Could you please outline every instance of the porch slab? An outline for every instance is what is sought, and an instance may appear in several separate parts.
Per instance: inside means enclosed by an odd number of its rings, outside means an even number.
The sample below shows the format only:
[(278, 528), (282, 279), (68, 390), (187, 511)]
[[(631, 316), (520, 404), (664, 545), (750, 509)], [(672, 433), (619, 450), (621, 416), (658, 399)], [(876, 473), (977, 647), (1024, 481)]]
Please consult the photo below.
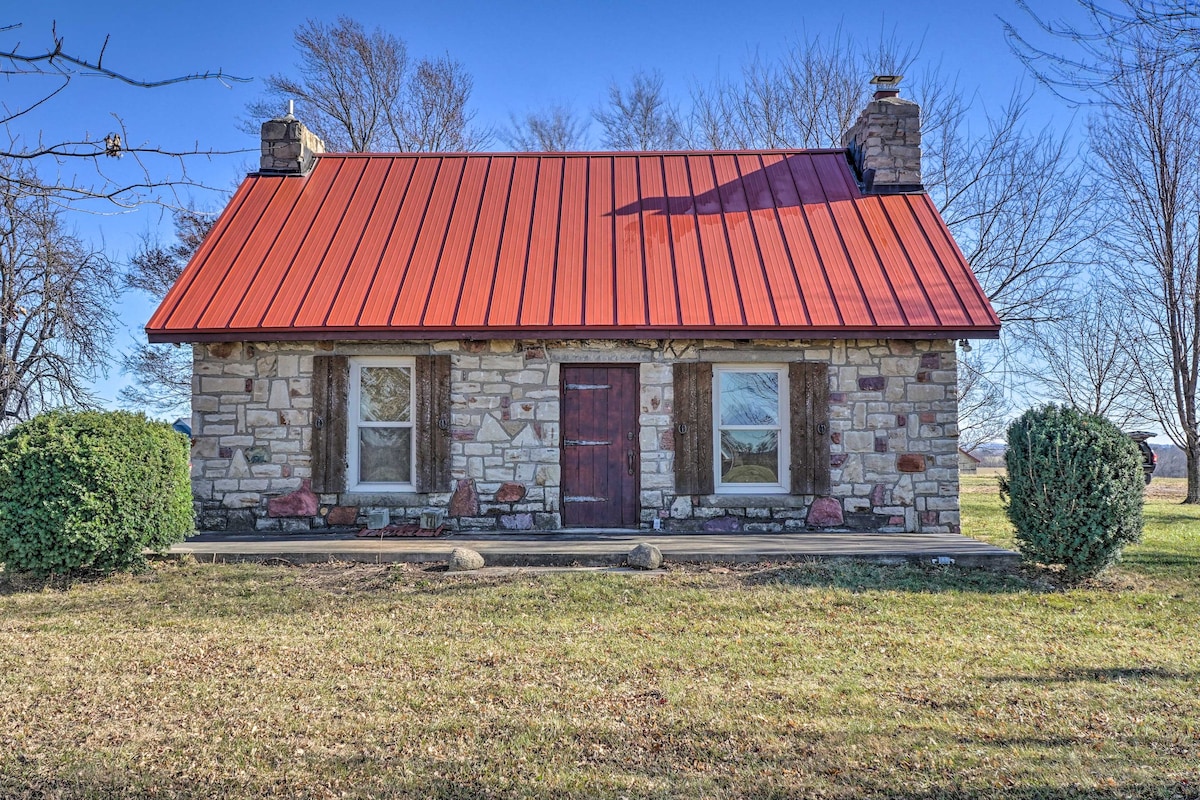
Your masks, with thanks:
[(956, 565), (1007, 568), (1020, 563), (1020, 554), (958, 534), (827, 532), (780, 534), (659, 534), (647, 531), (617, 530), (574, 530), (567, 532), (524, 534), (458, 534), (437, 538), (360, 538), (351, 533), (297, 534), (257, 533), (201, 533), (169, 549), (171, 556), (189, 554), (204, 562), (258, 561), (280, 559), (297, 564), (330, 561), (431, 563), (446, 561), (453, 547), (467, 547), (482, 554), (488, 566), (523, 567), (607, 567), (623, 565), (628, 551), (642, 541), (658, 546), (667, 562), (683, 563), (754, 563), (768, 561), (798, 561), (851, 558), (886, 563), (929, 563), (948, 558)]

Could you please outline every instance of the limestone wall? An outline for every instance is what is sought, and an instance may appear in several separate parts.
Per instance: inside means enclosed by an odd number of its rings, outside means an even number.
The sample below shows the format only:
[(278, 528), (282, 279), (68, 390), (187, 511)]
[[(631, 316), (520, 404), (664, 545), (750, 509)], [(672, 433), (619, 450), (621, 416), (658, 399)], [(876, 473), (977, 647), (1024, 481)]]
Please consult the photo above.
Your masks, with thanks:
[[(521, 341), (402, 343), (225, 343), (195, 346), (193, 483), (200, 529), (302, 530), (363, 524), (369, 509), (387, 507), (395, 520), (416, 520), (423, 510), (444, 509), (450, 528), (474, 530), (551, 530), (561, 526), (559, 370), (560, 363), (638, 363), (640, 367), (641, 520), (643, 528), (694, 529), (774, 532), (820, 528), (958, 531), (957, 414), (954, 347), (950, 341), (645, 341)], [(802, 359), (830, 363), (832, 487), (830, 498), (758, 495), (676, 496), (674, 492), (671, 364), (681, 360), (776, 364)], [(305, 482), (311, 477), (312, 361), (315, 352), (348, 355), (451, 354), (451, 490), (445, 493), (311, 495)]]

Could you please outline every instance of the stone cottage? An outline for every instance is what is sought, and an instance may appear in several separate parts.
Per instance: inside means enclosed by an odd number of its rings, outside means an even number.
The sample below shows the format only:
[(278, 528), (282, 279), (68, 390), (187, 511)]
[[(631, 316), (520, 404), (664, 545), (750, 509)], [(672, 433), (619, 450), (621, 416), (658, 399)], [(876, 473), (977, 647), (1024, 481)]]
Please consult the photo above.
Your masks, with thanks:
[(565, 527), (779, 532), (824, 529), (945, 532), (959, 530), (956, 340), (998, 336), (999, 320), (921, 184), (919, 110), (884, 83), (839, 149), (736, 152), (325, 154), (320, 140), (289, 116), (262, 125), (262, 169), (247, 178), (147, 327), (151, 342), (191, 343), (194, 354), (192, 479), (200, 529), (305, 530), (364, 524), (369, 512), (387, 509), (394, 521), (439, 511), (451, 530), (552, 530)]

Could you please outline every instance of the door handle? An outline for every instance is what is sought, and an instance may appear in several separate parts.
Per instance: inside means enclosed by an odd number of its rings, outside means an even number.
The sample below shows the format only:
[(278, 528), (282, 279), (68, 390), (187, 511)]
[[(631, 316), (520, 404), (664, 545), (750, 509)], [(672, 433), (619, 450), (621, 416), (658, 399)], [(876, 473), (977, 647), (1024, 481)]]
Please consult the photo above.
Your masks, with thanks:
[(629, 476), (635, 475), (635, 451), (631, 450), (627, 450), (627, 468)]

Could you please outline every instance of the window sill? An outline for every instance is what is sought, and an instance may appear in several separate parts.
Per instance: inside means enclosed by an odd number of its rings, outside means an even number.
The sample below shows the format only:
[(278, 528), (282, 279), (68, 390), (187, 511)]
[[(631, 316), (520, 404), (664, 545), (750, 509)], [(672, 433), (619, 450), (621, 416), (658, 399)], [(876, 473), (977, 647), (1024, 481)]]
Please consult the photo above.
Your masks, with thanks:
[(429, 504), (431, 497), (437, 494), (449, 494), (448, 492), (438, 493), (422, 493), (411, 491), (396, 491), (392, 492), (380, 491), (350, 491), (340, 494), (341, 505), (363, 506), (392, 506), (397, 507)]
[(811, 504), (812, 497), (787, 494), (711, 494), (698, 497), (698, 505), (703, 507), (720, 508), (805, 508)]

